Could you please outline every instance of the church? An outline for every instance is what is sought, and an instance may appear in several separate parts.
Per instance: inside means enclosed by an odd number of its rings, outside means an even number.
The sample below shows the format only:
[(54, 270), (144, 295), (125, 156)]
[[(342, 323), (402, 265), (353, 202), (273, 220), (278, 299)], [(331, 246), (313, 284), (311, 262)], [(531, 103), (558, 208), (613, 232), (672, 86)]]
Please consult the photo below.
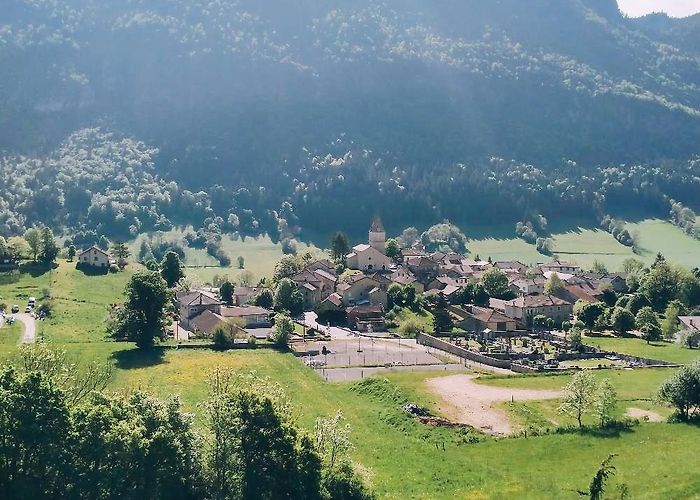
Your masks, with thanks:
[(349, 269), (358, 270), (366, 272), (376, 272), (389, 271), (393, 261), (385, 255), (386, 239), (386, 233), (380, 219), (376, 218), (372, 224), (369, 233), (369, 239), (368, 244), (363, 244), (353, 247), (352, 252), (346, 256), (347, 266)]

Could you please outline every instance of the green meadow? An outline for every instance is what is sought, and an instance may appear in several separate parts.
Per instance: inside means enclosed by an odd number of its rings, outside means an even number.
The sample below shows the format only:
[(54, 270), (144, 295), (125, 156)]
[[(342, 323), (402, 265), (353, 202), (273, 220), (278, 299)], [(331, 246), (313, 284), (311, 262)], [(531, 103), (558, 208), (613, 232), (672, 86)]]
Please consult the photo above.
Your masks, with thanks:
[[(630, 232), (639, 236), (639, 251), (635, 254), (632, 249), (620, 244), (608, 233), (599, 229), (561, 221), (555, 227), (551, 237), (553, 244), (553, 254), (563, 260), (572, 261), (588, 269), (595, 261), (603, 262), (611, 271), (618, 270), (625, 259), (633, 257), (649, 264), (653, 261), (658, 253), (662, 253), (671, 261), (692, 268), (700, 266), (700, 241), (689, 236), (669, 222), (657, 219), (648, 219), (627, 225)], [(477, 234), (469, 243), (470, 252), (484, 259), (490, 257), (494, 260), (518, 260), (530, 264), (547, 261), (552, 258), (539, 253), (534, 246), (514, 237), (514, 228), (502, 227), (494, 233), (500, 236), (490, 236), (482, 230), (476, 230), (472, 234), (467, 227), (467, 235)]]

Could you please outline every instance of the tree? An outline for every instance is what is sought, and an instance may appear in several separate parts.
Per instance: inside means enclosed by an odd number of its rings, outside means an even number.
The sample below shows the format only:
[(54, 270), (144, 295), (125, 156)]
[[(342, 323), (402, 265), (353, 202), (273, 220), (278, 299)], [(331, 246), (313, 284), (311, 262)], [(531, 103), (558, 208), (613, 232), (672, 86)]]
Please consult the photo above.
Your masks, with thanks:
[(596, 259), (593, 263), (591, 267), (591, 271), (592, 273), (601, 274), (605, 274), (609, 273), (607, 268), (603, 262)]
[(250, 270), (244, 270), (239, 274), (238, 281), (241, 286), (247, 287), (252, 286), (255, 280), (255, 278), (253, 274)]
[(677, 333), (677, 340), (678, 344), (686, 348), (691, 349), (697, 347), (700, 343), (700, 330), (692, 329), (685, 329)]
[(506, 298), (511, 294), (507, 276), (504, 272), (497, 268), (493, 267), (486, 271), (482, 277), (482, 283), (485, 291), (489, 296), (489, 297), (501, 299)]
[(101, 235), (98, 240), (97, 242), (97, 246), (101, 249), (105, 251), (109, 250), (110, 243), (108, 239), (107, 239), (105, 235)]
[(568, 338), (570, 349), (574, 351), (581, 352), (583, 349), (584, 344), (583, 343), (581, 330), (579, 328), (573, 327), (569, 333)]
[(274, 270), (273, 281), (278, 283), (285, 278), (290, 278), (299, 273), (302, 267), (297, 256), (291, 255), (287, 255), (278, 261)]
[(342, 411), (338, 410), (334, 416), (330, 418), (320, 417), (316, 419), (314, 430), (315, 444), (318, 451), (324, 461), (330, 469), (334, 469), (344, 460), (348, 460), (348, 454), (353, 448), (350, 438), (351, 428), (344, 417)]
[(75, 246), (74, 245), (70, 245), (68, 248), (67, 252), (68, 260), (72, 262), (76, 255), (77, 251)]
[(673, 340), (680, 327), (679, 317), (687, 311), (684, 305), (678, 301), (670, 301), (665, 311), (664, 318), (661, 327), (663, 337), (669, 341)]
[(278, 312), (286, 311), (293, 316), (297, 316), (303, 312), (304, 300), (302, 295), (297, 286), (292, 280), (285, 278), (279, 282), (275, 295), (274, 306), (274, 310)]
[(582, 321), (586, 328), (590, 331), (594, 328), (598, 320), (605, 311), (604, 305), (600, 303), (583, 303), (578, 307), (577, 318)]
[(399, 307), (403, 307), (405, 302), (404, 295), (404, 287), (397, 283), (394, 283), (389, 286), (387, 290), (388, 304), (388, 308), (391, 309), (396, 306)]
[(115, 242), (112, 246), (112, 253), (115, 258), (119, 261), (124, 261), (130, 257), (131, 253), (126, 244), (122, 242)]
[(229, 374), (217, 370), (210, 381), (210, 395), (205, 405), (207, 421), (211, 436), (205, 459), (211, 497), (216, 499), (235, 498), (251, 499), (256, 498), (319, 498), (319, 489), (321, 469), (318, 455), (309, 441), (299, 437), (299, 433), (291, 420), (293, 412), (280, 387), (250, 375), (236, 378)]
[(677, 276), (675, 272), (663, 258), (657, 260), (645, 278), (640, 287), (640, 291), (645, 295), (656, 311), (663, 311), (669, 302), (675, 297), (678, 283)]
[(294, 333), (294, 323), (290, 316), (284, 313), (277, 313), (275, 316), (275, 326), (271, 335), (271, 340), (279, 347), (287, 347), (288, 344), (291, 337)]
[(387, 239), (385, 246), (385, 255), (391, 259), (396, 260), (401, 254), (401, 248), (396, 239)]
[(409, 227), (404, 229), (398, 239), (399, 245), (403, 248), (411, 248), (419, 242), (420, 238), (420, 234), (415, 227)]
[(245, 260), (243, 256), (238, 256), (237, 259), (238, 268), (242, 270), (245, 266)]
[(74, 410), (73, 418), (74, 425), (72, 435), (75, 441), (75, 465), (79, 472), (75, 490), (83, 492), (97, 492), (105, 498), (196, 498), (202, 496), (204, 482), (201, 455), (201, 442), (193, 427), (193, 416), (185, 412), (178, 397), (173, 395), (165, 402), (140, 391), (123, 395), (105, 395), (96, 393)]
[(123, 306), (117, 309), (116, 316), (109, 328), (113, 337), (118, 340), (126, 340), (135, 342), (140, 349), (153, 347), (155, 339), (164, 339), (167, 323), (166, 308), (171, 298), (171, 293), (164, 279), (157, 272), (143, 271), (133, 275), (126, 287), (126, 300)]
[(637, 259), (633, 258), (627, 258), (622, 262), (621, 269), (623, 273), (628, 275), (637, 272), (641, 271), (645, 267), (643, 262)]
[(646, 306), (640, 309), (635, 318), (636, 328), (643, 334), (643, 338), (649, 343), (652, 341), (657, 341), (661, 339), (662, 332), (658, 317), (651, 307)]
[(559, 291), (564, 290), (565, 284), (561, 279), (557, 273), (553, 273), (550, 277), (545, 286), (545, 292), (550, 295), (552, 295)]
[(688, 419), (697, 411), (700, 406), (700, 362), (696, 361), (693, 365), (683, 366), (661, 385), (658, 392), (658, 399), (676, 408), (679, 417), (684, 420)]
[(336, 232), (331, 239), (331, 255), (333, 259), (336, 264), (345, 262), (346, 257), (349, 252), (350, 248), (349, 244), (349, 240), (346, 234), (342, 232)]
[(233, 301), (234, 287), (232, 283), (227, 280), (222, 283), (219, 290), (220, 295), (223, 302), (230, 306), (233, 305)]
[(618, 334), (623, 335), (635, 328), (635, 318), (630, 311), (623, 308), (615, 307), (610, 318), (611, 322), (611, 326)]
[(24, 239), (29, 247), (33, 262), (36, 262), (39, 255), (41, 251), (41, 243), (42, 237), (41, 232), (38, 228), (32, 227), (26, 231), (24, 235)]
[(184, 271), (184, 267), (177, 253), (173, 251), (168, 251), (165, 255), (161, 264), (161, 274), (170, 289), (172, 288), (185, 276)]
[(43, 227), (41, 230), (40, 259), (43, 264), (52, 264), (56, 259), (60, 251), (60, 248), (56, 242), (53, 233), (49, 227)]
[(254, 300), (254, 305), (268, 309), (273, 309), (274, 303), (274, 297), (272, 291), (266, 288), (259, 292), (256, 296)]
[(612, 461), (616, 455), (611, 453), (601, 464), (601, 465), (591, 481), (588, 491), (578, 491), (579, 495), (590, 498), (588, 500), (602, 500), (605, 488), (605, 484), (608, 479), (615, 474), (615, 468), (612, 464)]
[(447, 308), (447, 303), (445, 299), (442, 295), (439, 295), (433, 311), (433, 323), (434, 331), (439, 334), (440, 333), (452, 332), (454, 325), (452, 318)]
[(580, 428), (583, 428), (582, 418), (584, 414), (590, 412), (596, 390), (596, 381), (592, 374), (587, 369), (576, 373), (569, 384), (564, 387), (563, 403), (559, 408), (560, 412), (567, 414), (576, 418)]
[(605, 378), (599, 385), (594, 399), (593, 408), (594, 415), (598, 418), (601, 427), (604, 427), (610, 423), (617, 404), (617, 393), (615, 388), (610, 379)]
[(212, 340), (216, 349), (223, 350), (229, 349), (235, 347), (235, 341), (240, 335), (246, 333), (242, 327), (242, 321), (229, 320), (216, 326), (212, 334)]
[(70, 452), (70, 415), (62, 393), (49, 379), (36, 371), (21, 375), (11, 368), (5, 368), (0, 373), (0, 441), (2, 445), (0, 455), (0, 498), (59, 498), (68, 496), (68, 489), (73, 472), (72, 458)]
[(651, 302), (647, 298), (646, 296), (640, 293), (634, 293), (629, 299), (627, 303), (626, 307), (631, 313), (636, 315), (642, 308), (647, 306), (651, 306)]

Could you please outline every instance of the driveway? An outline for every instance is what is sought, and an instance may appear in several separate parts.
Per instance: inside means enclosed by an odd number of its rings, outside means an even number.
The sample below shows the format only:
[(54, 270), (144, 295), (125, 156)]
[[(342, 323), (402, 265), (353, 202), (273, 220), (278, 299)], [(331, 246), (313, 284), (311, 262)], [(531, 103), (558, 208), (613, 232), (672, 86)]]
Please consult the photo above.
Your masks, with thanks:
[(26, 344), (36, 343), (36, 322), (34, 317), (29, 314), (23, 313), (15, 314), (16, 319), (22, 322), (23, 326), (23, 333), (21, 343)]
[(342, 339), (356, 336), (356, 333), (346, 329), (331, 326), (331, 327), (317, 323), (318, 315), (314, 312), (304, 312), (304, 318), (301, 322), (304, 326), (329, 334), (332, 339)]

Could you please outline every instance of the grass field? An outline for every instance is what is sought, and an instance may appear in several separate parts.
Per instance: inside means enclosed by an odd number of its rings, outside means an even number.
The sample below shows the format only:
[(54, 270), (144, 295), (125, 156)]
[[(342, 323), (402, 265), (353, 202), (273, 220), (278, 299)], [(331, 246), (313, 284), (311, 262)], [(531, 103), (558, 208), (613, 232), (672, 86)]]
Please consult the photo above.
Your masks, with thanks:
[(683, 364), (690, 363), (700, 358), (700, 350), (696, 349), (686, 349), (674, 343), (660, 342), (655, 342), (648, 345), (645, 340), (634, 338), (596, 337), (584, 337), (584, 344), (603, 349), (640, 357)]
[[(224, 353), (201, 351), (170, 351), (145, 363), (132, 351), (120, 351), (121, 368), (117, 371), (112, 385), (114, 389), (146, 388), (164, 396), (174, 392), (181, 395), (187, 408), (199, 414), (198, 404), (205, 397), (207, 372), (217, 366), (239, 370), (254, 370), (281, 383), (295, 400), (299, 424), (310, 430), (316, 417), (342, 409), (353, 429), (354, 458), (365, 467), (375, 490), (382, 498), (452, 498), (459, 497), (496, 498), (574, 498), (573, 490), (585, 487), (600, 461), (610, 453), (617, 453), (618, 481), (628, 483), (633, 498), (644, 497), (685, 498), (700, 487), (700, 477), (682, 472), (675, 464), (694, 460), (693, 446), (700, 444), (697, 428), (666, 424), (644, 424), (627, 433), (613, 436), (549, 435), (536, 438), (495, 440), (489, 437), (476, 444), (468, 444), (465, 434), (460, 431), (422, 426), (402, 412), (401, 405), (410, 400), (429, 406), (432, 397), (424, 390), (424, 381), (435, 373), (396, 374), (387, 381), (380, 379), (350, 384), (328, 384), (290, 355), (267, 351), (239, 351)], [(620, 372), (621, 397), (647, 396), (667, 374), (650, 371), (636, 382), (632, 373)], [(529, 377), (505, 380), (494, 378), (486, 383), (517, 384), (539, 387), (551, 385), (560, 389), (567, 377)], [(655, 471), (654, 475), (642, 472), (651, 468)]]
[[(652, 263), (657, 253), (663, 253), (669, 260), (692, 268), (700, 265), (700, 241), (693, 239), (668, 221), (648, 219), (640, 222), (628, 224), (631, 233), (638, 233), (640, 245), (639, 253), (635, 254), (632, 249), (619, 243), (608, 233), (597, 228), (579, 227), (573, 222), (567, 225), (565, 221), (559, 221), (552, 236), (553, 244), (553, 253), (563, 260), (573, 261), (588, 269), (595, 260), (601, 261), (612, 271), (619, 270), (622, 262), (627, 258), (632, 257), (642, 260), (648, 264)], [(484, 236), (482, 230), (478, 231), (479, 237), (469, 241), (469, 250), (474, 255), (478, 254), (482, 259), (505, 260), (515, 259), (530, 264), (552, 259), (537, 252), (534, 246), (510, 236), (512, 232), (503, 237), (504, 228), (494, 231), (502, 236), (495, 238)]]
[(126, 270), (115, 274), (91, 275), (75, 269), (75, 263), (61, 260), (56, 268), (50, 269), (44, 266), (35, 266), (23, 267), (22, 271), (9, 275), (5, 274), (0, 285), (0, 296), (2, 301), (9, 305), (17, 304), (23, 307), (30, 296), (40, 298), (49, 293), (54, 304), (54, 312), (49, 320), (37, 323), (37, 333), (40, 338), (43, 334), (47, 340), (62, 343), (103, 341), (105, 334), (104, 320), (110, 305), (122, 301), (124, 289), (130, 277), (139, 266), (135, 264), (129, 265)]
[[(231, 258), (232, 264), (228, 267), (220, 267), (217, 260), (207, 254), (206, 250), (200, 249), (185, 248), (185, 262), (187, 275), (204, 283), (211, 283), (215, 276), (226, 276), (235, 282), (243, 270), (238, 269), (237, 260), (239, 256), (244, 257), (244, 269), (251, 272), (256, 282), (263, 277), (271, 277), (276, 263), (284, 256), (281, 244), (275, 243), (267, 236), (243, 239), (229, 235), (224, 235), (222, 239), (222, 247), (225, 253)], [(182, 241), (185, 234), (193, 229), (189, 227), (158, 234), (166, 241)], [(298, 243), (298, 250), (300, 254), (310, 252), (314, 255), (319, 255), (323, 252), (312, 245)], [(141, 242), (146, 236), (142, 235), (130, 243), (132, 254), (137, 255)]]

